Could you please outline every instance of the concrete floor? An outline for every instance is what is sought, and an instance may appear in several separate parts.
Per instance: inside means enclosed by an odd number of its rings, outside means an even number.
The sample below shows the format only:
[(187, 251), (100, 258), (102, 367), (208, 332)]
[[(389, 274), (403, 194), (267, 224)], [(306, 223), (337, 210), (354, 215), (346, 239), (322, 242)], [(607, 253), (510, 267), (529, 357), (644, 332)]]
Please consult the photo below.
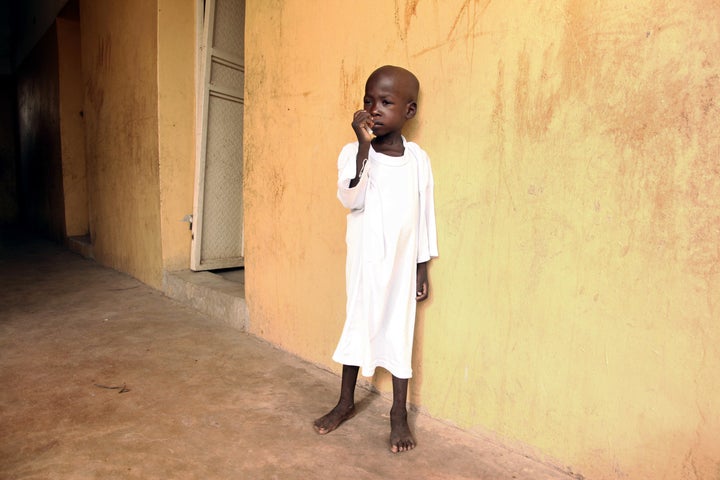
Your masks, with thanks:
[(569, 475), (415, 412), (411, 419), (419, 445), (414, 451), (394, 455), (388, 451), (388, 399), (359, 389), (359, 415), (328, 436), (318, 436), (310, 423), (335, 403), (339, 377), (300, 360), (222, 322), (171, 299), (128, 276), (100, 266), (51, 243), (14, 232), (0, 231), (0, 479), (79, 479), (102, 478), (171, 479), (352, 479), (410, 478), (421, 479), (568, 479)]

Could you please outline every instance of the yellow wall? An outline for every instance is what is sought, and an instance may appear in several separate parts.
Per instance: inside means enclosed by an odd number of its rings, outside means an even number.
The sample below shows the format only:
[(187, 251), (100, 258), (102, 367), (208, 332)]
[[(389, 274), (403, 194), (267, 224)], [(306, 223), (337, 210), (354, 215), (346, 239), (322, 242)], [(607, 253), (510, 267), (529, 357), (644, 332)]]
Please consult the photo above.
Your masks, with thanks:
[(17, 163), (18, 149), (17, 138), (16, 83), (15, 78), (8, 75), (0, 75), (0, 210), (0, 225), (11, 224), (17, 222), (19, 208), (17, 182)]
[(65, 234), (69, 237), (88, 234), (88, 208), (85, 151), (82, 73), (80, 54), (80, 38), (79, 21), (58, 18), (56, 22), (58, 51), (59, 107), (65, 225)]
[(119, 2), (80, 1), (82, 63), (85, 92), (85, 106), (90, 230), (95, 258), (101, 263), (131, 274), (150, 285), (160, 289), (162, 276), (158, 130), (158, 14), (156, 2), (142, 0), (126, 0)]
[(23, 61), (17, 72), (17, 102), (19, 139), (18, 188), (21, 221), (35, 231), (59, 241), (65, 239), (65, 224), (63, 202), (63, 182), (61, 164), (60, 115), (59, 108), (58, 41), (56, 26), (53, 24)]
[(85, 111), (87, 128), (88, 176), (91, 232), (94, 256), (100, 262), (131, 274), (157, 288), (161, 287), (162, 271), (188, 268), (191, 234), (182, 217), (192, 212), (194, 161), (194, 106), (196, 22), (196, 4), (195, 0), (150, 2), (138, 0), (118, 2), (81, 2), (83, 76), (85, 80)]
[(409, 1), (368, 0), (363, 2), (289, 0), (272, 2), (256, 0), (247, 3), (245, 162), (247, 292), (252, 332), (326, 366), (341, 330), (344, 308), (344, 212), (335, 198), (335, 160), (341, 145), (354, 139), (349, 126), (352, 112), (360, 107), (365, 77), (377, 66), (388, 63), (410, 67), (422, 81), (418, 119), (407, 133), (427, 150), (433, 160), (441, 257), (431, 264), (432, 297), (420, 310), (412, 399), (432, 414), (479, 433), (493, 435), (591, 478), (716, 479), (720, 470), (720, 329), (720, 174), (718, 170), (720, 6), (712, 1), (563, 2)]
[(158, 112), (160, 204), (163, 268), (169, 271), (189, 268), (191, 234), (188, 223), (182, 223), (183, 216), (193, 212), (194, 164), (195, 73), (196, 51), (196, 0), (158, 0)]

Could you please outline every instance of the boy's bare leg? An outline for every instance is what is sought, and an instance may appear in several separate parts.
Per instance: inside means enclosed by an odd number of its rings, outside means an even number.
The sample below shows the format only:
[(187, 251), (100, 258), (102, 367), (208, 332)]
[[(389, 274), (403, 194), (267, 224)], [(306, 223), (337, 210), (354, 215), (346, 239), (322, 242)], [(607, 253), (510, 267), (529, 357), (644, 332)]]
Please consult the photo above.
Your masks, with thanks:
[(413, 449), (415, 445), (415, 441), (409, 427), (407, 420), (407, 401), (408, 379), (401, 379), (393, 376), (393, 403), (390, 414), (391, 423), (390, 446), (390, 450), (394, 453), (403, 452)]
[(338, 403), (330, 412), (314, 421), (314, 427), (317, 433), (322, 434), (326, 434), (334, 430), (341, 424), (355, 415), (354, 394), (356, 384), (359, 371), (359, 367), (355, 366), (343, 365), (341, 388), (340, 397)]

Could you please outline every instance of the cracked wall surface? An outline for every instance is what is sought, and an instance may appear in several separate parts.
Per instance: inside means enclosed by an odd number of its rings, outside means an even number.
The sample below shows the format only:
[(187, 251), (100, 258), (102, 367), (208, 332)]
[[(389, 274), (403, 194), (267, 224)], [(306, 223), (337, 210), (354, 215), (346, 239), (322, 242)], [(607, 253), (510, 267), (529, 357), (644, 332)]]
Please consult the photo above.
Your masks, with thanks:
[[(351, 113), (360, 108), (365, 78), (379, 64), (397, 64), (415, 71), (421, 82), (418, 116), (405, 133), (428, 151), (433, 162), (441, 257), (431, 264), (432, 297), (418, 313), (411, 400), (433, 415), (553, 461), (588, 478), (716, 479), (720, 470), (720, 374), (720, 208), (719, 71), (720, 4), (710, 1), (633, 2), (440, 0), (342, 2), (248, 1), (245, 151), (247, 289), (251, 331), (313, 361), (337, 369), (330, 358), (344, 321), (344, 212), (335, 198), (335, 161), (341, 145), (352, 140)], [(383, 391), (389, 390), (388, 377), (380, 374), (372, 381)]]

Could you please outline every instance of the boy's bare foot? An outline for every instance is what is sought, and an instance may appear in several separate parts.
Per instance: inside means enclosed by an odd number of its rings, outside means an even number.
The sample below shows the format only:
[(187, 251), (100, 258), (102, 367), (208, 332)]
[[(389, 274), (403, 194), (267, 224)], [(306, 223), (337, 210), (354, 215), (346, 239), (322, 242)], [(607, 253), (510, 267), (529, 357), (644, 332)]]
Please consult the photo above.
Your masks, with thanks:
[(337, 404), (330, 412), (314, 421), (314, 428), (317, 433), (323, 435), (329, 433), (339, 427), (344, 421), (348, 420), (354, 416), (356, 412), (353, 404), (348, 407)]
[(391, 410), (391, 423), (390, 446), (391, 452), (396, 453), (408, 451), (415, 447), (415, 441), (409, 427), (407, 420), (407, 411), (394, 414)]

